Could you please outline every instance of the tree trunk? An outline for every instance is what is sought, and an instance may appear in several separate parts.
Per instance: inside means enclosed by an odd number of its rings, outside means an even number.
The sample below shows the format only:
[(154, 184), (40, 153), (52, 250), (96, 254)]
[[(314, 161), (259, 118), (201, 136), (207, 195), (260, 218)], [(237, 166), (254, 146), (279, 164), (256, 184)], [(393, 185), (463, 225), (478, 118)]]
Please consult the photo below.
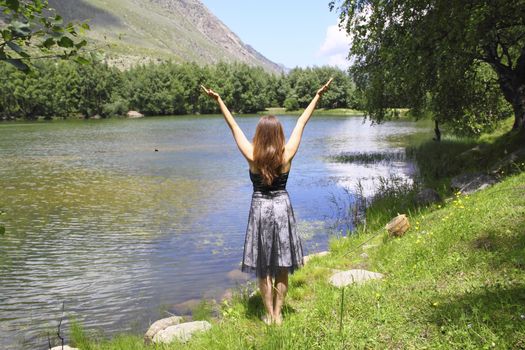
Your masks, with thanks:
[(435, 121), (435, 129), (434, 127), (435, 136), (434, 140), (438, 142), (442, 141), (441, 140), (441, 132), (439, 128), (439, 123), (436, 119)]
[(517, 130), (521, 128), (525, 130), (525, 86), (522, 86), (516, 90), (518, 90), (514, 98), (512, 103), (514, 114), (514, 119), (513, 130)]

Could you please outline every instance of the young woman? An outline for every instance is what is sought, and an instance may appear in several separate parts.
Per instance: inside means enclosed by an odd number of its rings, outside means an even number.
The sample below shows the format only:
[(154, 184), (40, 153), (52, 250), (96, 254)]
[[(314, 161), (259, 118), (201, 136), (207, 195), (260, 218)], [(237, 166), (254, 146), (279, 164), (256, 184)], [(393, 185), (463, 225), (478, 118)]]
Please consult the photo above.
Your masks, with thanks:
[(303, 253), (300, 238), (297, 233), (294, 214), (286, 188), (292, 160), (298, 150), (304, 129), (322, 95), (328, 88), (333, 79), (331, 79), (320, 88), (308, 106), (299, 118), (289, 140), (286, 144), (282, 126), (275, 116), (263, 116), (258, 122), (252, 144), (249, 142), (219, 95), (211, 89), (201, 86), (208, 95), (216, 100), (231, 131), (239, 149), (249, 164), (249, 172), (254, 190), (249, 215), (243, 255), (242, 270), (256, 273), (266, 313), (262, 320), (268, 324), (282, 324), (281, 310), (288, 287), (288, 275), (303, 265)]

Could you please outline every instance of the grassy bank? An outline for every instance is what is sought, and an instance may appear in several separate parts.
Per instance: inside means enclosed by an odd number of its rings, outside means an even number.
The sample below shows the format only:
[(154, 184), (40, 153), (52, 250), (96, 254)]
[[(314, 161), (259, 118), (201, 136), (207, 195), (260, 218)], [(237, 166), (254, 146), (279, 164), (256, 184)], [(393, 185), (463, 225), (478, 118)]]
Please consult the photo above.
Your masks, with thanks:
[[(219, 317), (212, 321), (213, 327), (209, 332), (196, 335), (187, 345), (175, 344), (155, 347), (159, 349), (343, 349), (351, 348), (442, 349), (525, 348), (525, 182), (524, 163), (512, 163), (514, 175), (498, 174), (503, 180), (494, 186), (471, 195), (453, 194), (449, 201), (424, 208), (411, 207), (409, 194), (403, 197), (403, 191), (378, 199), (367, 212), (367, 227), (361, 227), (350, 238), (335, 237), (330, 241), (330, 255), (312, 259), (309, 264), (292, 276), (284, 315), (285, 321), (282, 327), (267, 327), (258, 318), (264, 313), (259, 295), (250, 297), (247, 291), (239, 290), (232, 301), (218, 306)], [(433, 148), (424, 143), (413, 150), (434, 160), (431, 166), (446, 165), (446, 161), (477, 146), (481, 157), (489, 157), (492, 161), (474, 162), (466, 170), (488, 170), (497, 159), (520, 146), (520, 139), (499, 131), (476, 141), (456, 139), (453, 147), (440, 145)], [(341, 291), (331, 286), (327, 281), (334, 270), (346, 270), (352, 268), (362, 268), (383, 273), (384, 279), (346, 288), (342, 332), (339, 332), (339, 310)], [(71, 343), (83, 349), (149, 349), (143, 343), (141, 335), (121, 335), (109, 340), (85, 332), (74, 326)], [(393, 212), (403, 209), (408, 211), (412, 227), (403, 238), (389, 239), (382, 227)], [(442, 186), (449, 177), (463, 170), (460, 164), (440, 182), (429, 174), (424, 181), (427, 185), (436, 180)], [(198, 318), (210, 318), (204, 307), (194, 314)]]

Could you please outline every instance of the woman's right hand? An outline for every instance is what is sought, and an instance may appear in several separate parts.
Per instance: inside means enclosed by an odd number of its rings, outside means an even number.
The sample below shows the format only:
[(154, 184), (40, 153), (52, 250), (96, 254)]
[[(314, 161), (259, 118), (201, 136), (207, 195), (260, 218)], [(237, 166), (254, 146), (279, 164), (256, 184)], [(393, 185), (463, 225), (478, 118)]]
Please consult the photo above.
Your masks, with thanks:
[(211, 89), (209, 88), (204, 87), (206, 86), (201, 85), (201, 87), (207, 95), (213, 98), (217, 101), (220, 99), (220, 95)]
[(317, 92), (317, 95), (321, 96), (327, 91), (329, 86), (333, 80), (333, 78), (330, 78), (327, 82), (327, 83), (322, 86)]

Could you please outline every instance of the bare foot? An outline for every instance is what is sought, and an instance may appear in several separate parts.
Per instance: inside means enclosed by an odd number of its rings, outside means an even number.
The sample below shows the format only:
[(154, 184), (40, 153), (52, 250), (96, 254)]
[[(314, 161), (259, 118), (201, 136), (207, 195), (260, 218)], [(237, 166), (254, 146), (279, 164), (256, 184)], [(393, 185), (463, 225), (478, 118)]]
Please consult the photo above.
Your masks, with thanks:
[(283, 315), (280, 315), (276, 317), (275, 316), (274, 320), (273, 320), (276, 325), (281, 325), (283, 321), (282, 316)]
[(266, 314), (262, 316), (261, 319), (266, 325), (271, 325), (273, 323), (273, 319), (271, 315), (267, 314)]

